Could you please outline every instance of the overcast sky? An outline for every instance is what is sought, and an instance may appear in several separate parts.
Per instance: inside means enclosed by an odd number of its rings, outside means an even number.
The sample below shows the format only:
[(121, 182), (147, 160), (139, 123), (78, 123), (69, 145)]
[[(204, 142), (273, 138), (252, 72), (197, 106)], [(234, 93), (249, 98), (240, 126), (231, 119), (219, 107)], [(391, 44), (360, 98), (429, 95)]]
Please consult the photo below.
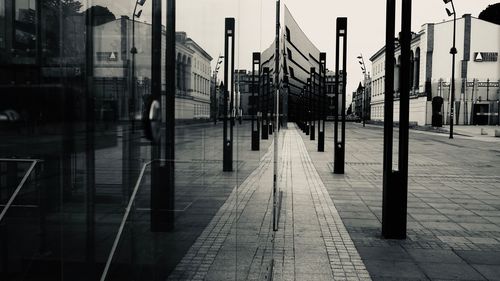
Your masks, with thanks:
[[(368, 69), (371, 73), (371, 65), (368, 59), (385, 44), (385, 16), (386, 0), (281, 0), (282, 4), (286, 5), (302, 29), (314, 44), (322, 51), (327, 53), (327, 65), (328, 69), (334, 69), (335, 43), (335, 21), (337, 17), (348, 17), (348, 85), (347, 92), (351, 94), (362, 79), (362, 73), (356, 57), (362, 54)], [(274, 41), (276, 0), (179, 0), (177, 4), (177, 31), (184, 31), (210, 54), (214, 59), (212, 66), (216, 63), (217, 57), (224, 52), (224, 17), (236, 17), (236, 68), (243, 69), (251, 69), (251, 56), (252, 52), (265, 50)], [(413, 0), (412, 31), (419, 32), (423, 23), (438, 22), (451, 19), (446, 15), (445, 6), (442, 0)], [(493, 0), (454, 0), (458, 18), (467, 13), (475, 17), (489, 5), (498, 2)], [(116, 1), (104, 0), (87, 0), (91, 3), (106, 6), (118, 17), (123, 14), (131, 15), (136, 0), (120, 0)], [(151, 22), (151, 0), (147, 0), (140, 20)], [(399, 19), (397, 19), (396, 31), (400, 29)], [(400, 15), (400, 6), (398, 6), (396, 15)], [(452, 38), (450, 33), (450, 48)], [(131, 5), (123, 4), (128, 1)], [(222, 67), (219, 77), (222, 73)]]

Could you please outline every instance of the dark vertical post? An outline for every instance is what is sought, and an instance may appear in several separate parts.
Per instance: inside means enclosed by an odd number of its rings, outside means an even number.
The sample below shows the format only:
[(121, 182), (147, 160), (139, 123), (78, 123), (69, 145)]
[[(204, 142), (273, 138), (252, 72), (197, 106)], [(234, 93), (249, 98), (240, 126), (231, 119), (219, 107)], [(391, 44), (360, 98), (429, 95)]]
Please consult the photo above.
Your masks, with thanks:
[[(234, 93), (234, 36), (235, 18), (225, 18), (225, 36), (224, 75), (224, 111), (223, 154), (223, 171), (233, 171), (232, 163), (233, 161), (233, 135), (234, 113), (233, 115), (234, 99), (233, 95)], [(229, 131), (229, 136), (228, 133), (228, 114), (230, 114)], [(228, 99), (231, 98), (229, 109), (228, 108)], [(228, 87), (231, 89), (229, 93)], [(232, 41), (229, 41), (230, 37)]]
[[(93, 56), (94, 52), (93, 30), (94, 20), (94, 15), (90, 10), (86, 15), (86, 38), (85, 36), (86, 59), (86, 117), (86, 189), (86, 258), (89, 268), (93, 268), (95, 261), (95, 177), (95, 141), (94, 137), (95, 129), (95, 108), (93, 92), (94, 70), (94, 60)], [(88, 273), (89, 280), (95, 278), (95, 270), (91, 269)]]
[[(167, 4), (167, 12), (166, 17), (167, 27), (167, 41), (165, 57), (166, 87), (166, 139), (165, 156), (166, 162), (162, 163), (158, 161), (152, 163), (151, 170), (151, 231), (156, 232), (172, 231), (174, 227), (174, 215), (173, 211), (175, 203), (175, 181), (174, 177), (175, 169), (174, 156), (175, 146), (175, 91), (176, 89), (175, 80), (175, 1), (170, 0)], [(152, 87), (152, 99), (161, 102), (161, 64), (162, 12), (162, 0), (152, 0), (152, 49), (151, 67)], [(161, 155), (161, 140), (151, 148), (152, 160)]]
[(407, 207), (408, 165), (408, 144), (409, 138), (408, 134), (409, 118), (410, 70), (411, 16), (411, 0), (402, 0), (402, 7), (401, 56), (401, 67), (399, 75), (400, 83), (400, 117), (398, 171), (392, 171), (393, 133), (393, 109), (394, 79), (394, 43), (395, 21), (395, 0), (387, 0), (386, 52), (385, 100), (384, 113), (384, 152), (383, 175), (383, 199), (382, 222), (382, 236), (387, 239), (406, 239)]
[(500, 126), (500, 101), (498, 98), (497, 101), (497, 126)]
[[(259, 117), (260, 111), (258, 99), (259, 99), (259, 93), (258, 89), (260, 89), (260, 66), (261, 60), (260, 53), (253, 53), (252, 74), (252, 84), (251, 86), (253, 111), (251, 115), (252, 121), (251, 130), (252, 128), (252, 142), (251, 146), (253, 151), (258, 151), (260, 148), (260, 122)], [(257, 90), (257, 101), (255, 94)], [(257, 67), (257, 73), (255, 72)], [(257, 83), (256, 80), (256, 75), (257, 77)]]
[(318, 125), (318, 152), (324, 152), (325, 133), (326, 105), (326, 53), (321, 52), (320, 55), (320, 69), (319, 73), (320, 75), (319, 82), (320, 88), (319, 86), (320, 104), (320, 119)]
[[(347, 73), (346, 69), (347, 51), (347, 18), (343, 17), (337, 18), (336, 43), (336, 68), (335, 72), (336, 77), (335, 90), (335, 109), (334, 142), (334, 174), (344, 174), (345, 160), (345, 117), (346, 87)], [(338, 102), (339, 94), (342, 94), (341, 101), (341, 137), (339, 142), (338, 129), (338, 107), (339, 109)], [(340, 38), (342, 37), (343, 41), (342, 52), (342, 79), (340, 82), (339, 57)], [(339, 86), (341, 86), (342, 93), (339, 92)]]
[(311, 80), (312, 79), (308, 78), (307, 79), (305, 90), (305, 93), (307, 101), (307, 120), (306, 135), (310, 135), (311, 131), (312, 121), (312, 106), (311, 87)]
[(450, 134), (449, 139), (453, 139), (454, 114), (455, 98), (455, 59), (457, 52), (456, 45), (455, 47), (456, 37), (456, 14), (454, 6), (453, 0), (451, 0), (451, 2), (453, 10), (453, 45), (450, 51), (452, 55), (452, 72), (451, 91), (451, 95), (450, 116)]
[(412, 0), (403, 0), (402, 7), (402, 14), (401, 35), (401, 66), (400, 79), (401, 83), (400, 90), (400, 113), (399, 136), (399, 150), (398, 167), (400, 176), (398, 197), (399, 205), (399, 210), (397, 225), (399, 238), (406, 238), (407, 210), (408, 171), (409, 143), (409, 109), (410, 105), (409, 98), (410, 94), (411, 56), (411, 36)]
[(393, 142), (393, 109), (394, 87), (394, 59), (395, 51), (394, 47), (395, 21), (395, 0), (387, 0), (386, 17), (385, 72), (385, 85), (384, 108), (384, 137), (383, 160), (383, 194), (382, 227), (382, 237), (390, 238), (393, 232), (394, 216), (391, 212), (395, 208), (392, 207), (394, 198), (390, 197), (394, 195), (394, 187), (392, 166)]
[(173, 230), (175, 226), (174, 222), (175, 194), (175, 97), (177, 86), (175, 83), (176, 79), (175, 67), (176, 63), (175, 42), (176, 38), (175, 34), (176, 30), (176, 0), (168, 0), (167, 5), (166, 20), (167, 26), (166, 43), (166, 76), (166, 125), (165, 158), (166, 162), (162, 173), (165, 177), (165, 193), (161, 192), (165, 197), (167, 205), (162, 205), (158, 213), (160, 224), (158, 230)]
[(316, 99), (316, 70), (313, 66), (310, 69), (310, 90), (309, 95), (310, 93), (311, 109), (311, 119), (310, 136), (310, 140), (315, 140), (315, 129), (317, 112)]
[(273, 109), (274, 123), (273, 130), (276, 129), (274, 136), (273, 179), (273, 231), (278, 231), (278, 199), (279, 195), (278, 190), (278, 179), (279, 143), (278, 145), (279, 139), (279, 118), (280, 86), (279, 76), (280, 72), (280, 54), (279, 47), (280, 39), (279, 41), (280, 29), (280, 0), (276, 0), (276, 17), (275, 52), (275, 62), (274, 95), (270, 95), (274, 97), (274, 111)]
[(268, 139), (269, 131), (268, 119), (269, 101), (270, 81), (270, 77), (269, 68), (264, 66), (263, 71), (263, 84), (264, 84), (262, 88), (263, 93), (261, 94), (262, 102), (262, 137), (263, 141)]

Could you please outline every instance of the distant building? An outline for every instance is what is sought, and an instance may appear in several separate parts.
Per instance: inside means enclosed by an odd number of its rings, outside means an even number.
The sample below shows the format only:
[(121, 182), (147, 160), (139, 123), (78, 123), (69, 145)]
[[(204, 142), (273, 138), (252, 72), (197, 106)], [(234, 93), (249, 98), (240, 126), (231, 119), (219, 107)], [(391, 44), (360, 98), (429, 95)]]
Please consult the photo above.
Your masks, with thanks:
[[(335, 94), (336, 76), (334, 71), (328, 70), (326, 72), (326, 92), (328, 99), (328, 105), (327, 120), (333, 120), (335, 115)], [(338, 103), (339, 107), (337, 111), (337, 114), (341, 115), (341, 106), (342, 98), (341, 94), (339, 94), (338, 99)], [(342, 84), (340, 84), (339, 87), (339, 92), (342, 93)], [(343, 78), (340, 74), (339, 79)], [(340, 71), (341, 75), (342, 71)]]
[[(457, 20), (457, 35), (456, 46), (457, 50), (455, 70), (455, 114), (454, 118), (458, 124), (497, 124), (500, 95), (499, 89), (500, 79), (500, 63), (497, 58), (500, 48), (500, 25), (495, 24), (478, 19), (467, 14)], [(411, 44), (410, 105), (410, 121), (423, 125), (431, 125), (433, 116), (442, 115), (444, 124), (449, 124), (450, 101), (451, 91), (450, 83), (451, 79), (451, 56), (449, 52), (452, 44), (453, 20), (440, 23), (425, 23), (418, 34), (413, 34)], [(383, 47), (369, 59), (372, 63), (371, 118), (375, 120), (384, 120), (385, 51)], [(395, 64), (395, 95), (394, 120), (399, 121), (399, 88), (400, 46), (396, 41)], [(443, 100), (440, 111), (433, 112), (432, 101)]]
[(354, 115), (355, 115), (360, 118), (363, 116), (363, 98), (364, 88), (361, 82), (360, 82), (355, 92), (354, 91), (352, 97), (353, 111)]
[[(238, 110), (237, 114), (244, 119), (250, 119), (253, 112), (256, 98), (258, 93), (255, 93), (255, 101), (252, 97), (252, 75), (251, 71), (241, 70), (235, 70), (235, 83), (236, 107)], [(256, 84), (258, 78), (256, 76)]]

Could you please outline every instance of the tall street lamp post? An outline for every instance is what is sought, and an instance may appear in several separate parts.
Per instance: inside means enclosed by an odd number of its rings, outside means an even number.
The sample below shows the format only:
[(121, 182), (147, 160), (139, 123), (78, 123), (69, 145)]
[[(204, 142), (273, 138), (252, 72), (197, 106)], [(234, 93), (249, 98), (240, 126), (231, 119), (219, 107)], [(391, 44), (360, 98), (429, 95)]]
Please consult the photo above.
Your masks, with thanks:
[(360, 56), (356, 57), (360, 60), (358, 62), (360, 63), (362, 72), (363, 74), (363, 87), (362, 106), (362, 117), (363, 127), (365, 127), (366, 113), (365, 114), (366, 108), (365, 110), (366, 102), (366, 87), (367, 79), (366, 68), (364, 60), (362, 54), (360, 54)]
[(450, 134), (449, 139), (453, 139), (454, 112), (455, 94), (455, 55), (457, 54), (457, 50), (455, 45), (456, 37), (456, 13), (454, 5), (453, 0), (443, 0), (445, 4), (451, 2), (452, 9), (452, 13), (447, 7), (446, 11), (448, 15), (449, 16), (453, 15), (453, 45), (450, 51), (450, 54), (452, 54), (452, 75), (451, 88), (450, 121)]
[(132, 55), (132, 61), (131, 72), (132, 76), (131, 83), (131, 99), (130, 97), (131, 102), (129, 107), (132, 125), (132, 131), (136, 130), (135, 129), (135, 112), (136, 110), (135, 105), (136, 101), (135, 92), (136, 85), (135, 76), (135, 55), (137, 54), (137, 50), (135, 44), (135, 18), (139, 18), (142, 14), (142, 10), (137, 12), (138, 5), (143, 6), (146, 0), (136, 0), (135, 5), (132, 17), (132, 46), (130, 51)]

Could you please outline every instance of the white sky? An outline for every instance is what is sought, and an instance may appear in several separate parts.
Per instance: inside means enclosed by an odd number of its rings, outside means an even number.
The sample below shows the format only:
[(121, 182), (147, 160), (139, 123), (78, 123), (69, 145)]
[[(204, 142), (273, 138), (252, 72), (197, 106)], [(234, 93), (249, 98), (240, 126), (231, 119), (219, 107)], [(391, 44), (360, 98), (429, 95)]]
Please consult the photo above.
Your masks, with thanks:
[[(362, 79), (362, 73), (357, 58), (362, 53), (369, 72), (371, 72), (371, 64), (368, 59), (385, 44), (385, 16), (386, 0), (281, 0), (282, 4), (287, 5), (292, 14), (302, 29), (314, 44), (322, 51), (327, 53), (327, 66), (330, 69), (334, 70), (335, 43), (335, 22), (337, 17), (348, 16), (348, 55), (347, 62), (348, 81), (347, 94), (352, 93)], [(261, 51), (267, 48), (274, 40), (275, 26), (275, 0), (177, 0), (177, 31), (184, 31), (210, 54), (214, 59), (211, 66), (215, 65), (218, 55), (224, 53), (224, 17), (236, 17), (236, 69), (251, 69), (251, 52)], [(418, 33), (422, 24), (432, 22), (439, 22), (450, 19), (446, 14), (445, 5), (442, 0), (413, 0), (413, 7), (412, 30)], [(498, 1), (492, 0), (454, 0), (458, 18), (467, 13), (475, 17), (489, 5)], [(86, 0), (90, 3), (106, 6), (118, 17), (124, 14), (131, 15), (136, 0), (122, 0), (118, 1), (102, 0)], [(140, 20), (151, 22), (151, 0), (147, 0)], [(400, 30), (400, 23), (397, 19), (396, 30)], [(400, 12), (400, 6), (396, 6), (398, 19)], [(218, 77), (222, 77), (222, 67)], [(346, 101), (350, 104), (350, 96)], [(398, 5), (402, 1), (396, 1)]]

